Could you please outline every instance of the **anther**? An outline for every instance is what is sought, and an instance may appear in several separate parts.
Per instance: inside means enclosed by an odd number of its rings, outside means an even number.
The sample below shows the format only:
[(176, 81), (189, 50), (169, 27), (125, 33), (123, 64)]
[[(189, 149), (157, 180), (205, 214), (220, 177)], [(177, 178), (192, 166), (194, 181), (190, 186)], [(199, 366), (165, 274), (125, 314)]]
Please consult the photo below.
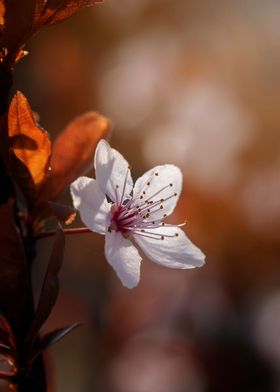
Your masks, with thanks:
[(143, 199), (143, 196), (141, 194), (140, 199)]
[(150, 184), (150, 182), (148, 182), (147, 185), (148, 187)]
[(161, 240), (164, 240), (164, 236), (161, 236)]
[(143, 195), (147, 194), (145, 193), (147, 192), (143, 191)]
[(178, 237), (180, 235), (177, 233), (175, 233), (175, 236)]
[(174, 193), (174, 196), (177, 196), (177, 193)]
[(168, 185), (171, 187), (174, 185), (171, 183)]
[(167, 217), (167, 214), (164, 214), (164, 218)]
[(160, 173), (155, 173), (155, 176), (158, 176), (159, 174)]
[(163, 198), (159, 201), (164, 202), (164, 199)]
[(130, 165), (128, 165), (128, 169), (131, 170), (132, 168), (132, 166)]
[(160, 209), (163, 209), (163, 205), (162, 206), (161, 204)]
[(116, 185), (116, 188), (119, 188), (119, 185)]

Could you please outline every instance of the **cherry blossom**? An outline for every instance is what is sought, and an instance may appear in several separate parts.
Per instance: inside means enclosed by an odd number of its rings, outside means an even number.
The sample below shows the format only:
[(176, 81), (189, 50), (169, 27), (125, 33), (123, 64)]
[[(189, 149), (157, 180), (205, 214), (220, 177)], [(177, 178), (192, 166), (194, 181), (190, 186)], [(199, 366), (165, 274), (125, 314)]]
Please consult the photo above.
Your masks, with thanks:
[(138, 179), (134, 185), (131, 175), (131, 167), (122, 155), (108, 144), (105, 140), (101, 140), (96, 149), (94, 160), (96, 179), (92, 179), (84, 176), (79, 178), (71, 184), (71, 191), (74, 207), (79, 211), (82, 220), (87, 227), (94, 232), (105, 235), (105, 255), (109, 263), (114, 269), (124, 286), (132, 288), (138, 285), (140, 278), (140, 267), (142, 258), (139, 253), (138, 248), (151, 260), (166, 267), (184, 269), (199, 267), (204, 264), (205, 256), (187, 237), (181, 228), (184, 224), (173, 225), (165, 222), (166, 217), (172, 213), (176, 205), (181, 192), (182, 184), (182, 173), (178, 167), (168, 164), (154, 167)]

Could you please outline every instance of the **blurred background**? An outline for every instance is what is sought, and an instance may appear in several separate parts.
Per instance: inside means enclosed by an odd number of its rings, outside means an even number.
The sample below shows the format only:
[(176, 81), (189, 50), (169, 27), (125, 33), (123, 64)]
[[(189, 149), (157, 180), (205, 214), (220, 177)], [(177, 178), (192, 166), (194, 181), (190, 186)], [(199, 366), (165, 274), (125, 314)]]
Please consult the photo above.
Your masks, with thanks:
[[(276, 0), (176, 0), (107, 0), (102, 4), (86, 9), (65, 22), (41, 32), (29, 44), (30, 55), (17, 66), (15, 86), (27, 96), (33, 109), (40, 114), (40, 123), (54, 138), (73, 117), (88, 110), (96, 110), (109, 117), (115, 127), (110, 142), (132, 163), (134, 179), (156, 164), (176, 163), (184, 172), (184, 190), (173, 223), (187, 219), (186, 233), (207, 255), (207, 264), (201, 269), (190, 271), (169, 270), (144, 259), (140, 286), (131, 291), (124, 288), (104, 259), (104, 238), (93, 233), (68, 237), (64, 264), (61, 274), (61, 291), (58, 303), (45, 329), (55, 328), (76, 321), (82, 321), (84, 326), (49, 351), (59, 392), (259, 392), (280, 391), (280, 134), (279, 89), (280, 3)], [(50, 254), (51, 240), (40, 240), (34, 279), (35, 290), (40, 286), (43, 268)], [(63, 200), (72, 203), (67, 193)], [(75, 225), (82, 225), (77, 218)]]

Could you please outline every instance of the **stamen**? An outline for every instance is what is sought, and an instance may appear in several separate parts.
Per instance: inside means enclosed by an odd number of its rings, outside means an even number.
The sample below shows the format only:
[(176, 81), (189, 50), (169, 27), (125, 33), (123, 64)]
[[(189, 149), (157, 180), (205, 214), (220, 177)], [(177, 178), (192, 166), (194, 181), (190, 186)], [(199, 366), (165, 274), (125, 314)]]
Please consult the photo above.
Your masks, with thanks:
[(115, 193), (116, 197), (116, 203), (119, 204), (119, 196), (118, 191), (119, 185), (116, 185)]
[[(163, 237), (172, 238), (176, 237), (176, 235), (177, 233), (172, 234), (174, 235), (168, 234), (164, 234), (164, 235), (161, 233), (156, 233), (149, 231), (145, 230), (144, 233), (150, 235), (161, 238)], [(133, 234), (137, 234), (139, 231), (139, 229), (138, 231), (137, 229), (133, 231)], [(140, 230), (140, 232), (141, 233), (144, 231), (142, 230)]]
[(165, 222), (165, 226), (170, 227), (181, 227), (185, 226), (187, 222), (186, 221), (180, 224), (166, 224)]
[(125, 192), (126, 186), (127, 184), (128, 174), (131, 169), (131, 166), (129, 165), (127, 170), (126, 173), (126, 174), (123, 187), (122, 194), (120, 202), (121, 205), (123, 203), (123, 199)]
[(156, 196), (169, 187), (169, 185), (167, 185), (165, 186), (156, 192), (152, 195), (148, 197), (147, 201), (149, 201)]
[(153, 173), (148, 179), (147, 181), (138, 192), (137, 194), (133, 195), (133, 197), (130, 201), (130, 205), (134, 205), (133, 204), (137, 199), (139, 199), (139, 195), (141, 195), (141, 193), (142, 193), (146, 186), (150, 186), (153, 176)]
[[(121, 193), (119, 189), (119, 184), (115, 185), (116, 203), (112, 205), (111, 212), (112, 216), (109, 230), (115, 230), (121, 232), (126, 239), (132, 235), (138, 235), (155, 240), (163, 240), (166, 238), (174, 238), (179, 236), (179, 232), (175, 232), (171, 234), (166, 234), (159, 228), (166, 227), (179, 227), (184, 226), (186, 222), (177, 225), (167, 224), (163, 221), (168, 214), (156, 214), (164, 209), (164, 203), (170, 199), (177, 196), (177, 193), (168, 192), (162, 193), (168, 188), (173, 187), (172, 183), (167, 184), (153, 194), (147, 197), (147, 188), (151, 183), (153, 177), (160, 174), (157, 172), (152, 174), (144, 184), (140, 192), (129, 199), (124, 201), (128, 180), (129, 170), (132, 168), (128, 165)], [(156, 228), (160, 232), (154, 232)], [(162, 198), (158, 198), (161, 193)], [(148, 219), (153, 216), (153, 220)], [(169, 194), (169, 196), (164, 196)]]
[(162, 238), (158, 237), (155, 237), (141, 233), (135, 233), (134, 231), (133, 235), (136, 235), (148, 238), (155, 240), (159, 240)]

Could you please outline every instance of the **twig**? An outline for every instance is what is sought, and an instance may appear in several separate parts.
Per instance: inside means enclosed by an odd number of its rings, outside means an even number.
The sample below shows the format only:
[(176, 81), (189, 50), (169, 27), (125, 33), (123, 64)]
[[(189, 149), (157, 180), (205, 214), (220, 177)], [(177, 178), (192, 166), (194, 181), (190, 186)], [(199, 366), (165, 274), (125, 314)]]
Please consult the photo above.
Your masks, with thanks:
[[(64, 229), (64, 234), (69, 235), (77, 234), (88, 233), (92, 231), (89, 228), (85, 227), (80, 227), (78, 228)], [(42, 232), (38, 234), (35, 236), (35, 240), (46, 238), (53, 236), (56, 234), (56, 231), (48, 231), (46, 232)]]

